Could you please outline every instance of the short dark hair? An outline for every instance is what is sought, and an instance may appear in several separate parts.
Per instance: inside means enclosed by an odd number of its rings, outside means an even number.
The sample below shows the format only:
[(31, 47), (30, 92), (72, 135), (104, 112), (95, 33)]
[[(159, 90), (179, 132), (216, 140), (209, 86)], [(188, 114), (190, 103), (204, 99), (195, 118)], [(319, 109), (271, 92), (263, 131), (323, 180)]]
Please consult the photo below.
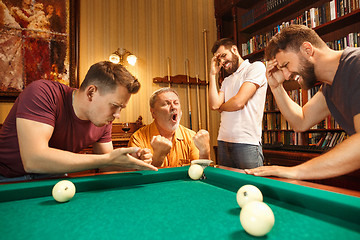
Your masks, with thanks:
[(217, 51), (220, 46), (224, 46), (226, 49), (230, 49), (231, 47), (235, 45), (236, 46), (235, 42), (231, 39), (229, 38), (224, 38), (217, 40), (214, 44), (211, 51), (213, 54)]
[(316, 47), (321, 48), (326, 46), (326, 44), (319, 36), (315, 31), (308, 27), (304, 25), (291, 25), (284, 28), (279, 32), (272, 37), (267, 46), (265, 50), (265, 59), (268, 60), (274, 59), (276, 55), (280, 50), (284, 50), (286, 49), (291, 50), (295, 52), (299, 52), (301, 45), (305, 42), (309, 42)]
[(115, 64), (109, 61), (103, 61), (95, 64), (91, 66), (86, 75), (85, 78), (80, 87), (80, 91), (84, 91), (89, 85), (93, 84), (97, 86), (101, 94), (114, 91), (118, 85), (126, 87), (129, 93), (133, 94), (137, 93), (140, 88), (140, 84), (136, 78), (129, 72), (127, 71), (125, 67), (120, 64)]
[(155, 104), (157, 100), (157, 96), (161, 94), (161, 93), (172, 92), (175, 94), (179, 97), (179, 96), (176, 90), (168, 87), (163, 88), (159, 89), (154, 92), (153, 93), (150, 98), (149, 103), (151, 108), (154, 108)]

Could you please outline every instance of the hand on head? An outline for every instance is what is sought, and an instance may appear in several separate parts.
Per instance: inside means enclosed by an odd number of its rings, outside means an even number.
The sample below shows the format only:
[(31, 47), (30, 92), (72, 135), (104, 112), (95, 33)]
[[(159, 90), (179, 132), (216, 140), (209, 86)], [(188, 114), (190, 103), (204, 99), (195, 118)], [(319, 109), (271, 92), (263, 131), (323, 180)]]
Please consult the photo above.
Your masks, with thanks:
[(285, 78), (281, 70), (278, 69), (278, 63), (275, 58), (272, 60), (268, 61), (266, 65), (266, 77), (269, 85), (272, 89), (276, 88), (282, 84), (285, 80)]
[(212, 58), (211, 60), (210, 71), (210, 75), (216, 75), (220, 70), (222, 66), (221, 62), (219, 61), (219, 57), (220, 53), (217, 53), (219, 54), (215, 54)]

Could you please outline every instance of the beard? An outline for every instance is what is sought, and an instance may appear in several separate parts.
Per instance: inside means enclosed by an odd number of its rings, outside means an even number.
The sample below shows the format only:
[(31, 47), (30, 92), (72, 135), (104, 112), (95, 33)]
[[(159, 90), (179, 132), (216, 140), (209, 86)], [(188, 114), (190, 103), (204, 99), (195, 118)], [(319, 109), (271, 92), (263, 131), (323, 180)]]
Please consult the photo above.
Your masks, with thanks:
[(228, 69), (226, 69), (224, 68), (225, 73), (226, 71), (227, 76), (231, 75), (232, 74), (238, 69), (239, 65), (239, 59), (236, 55), (231, 52), (232, 55), (231, 60), (225, 62), (224, 65), (225, 65), (230, 62), (231, 63), (231, 67)]
[(314, 87), (317, 82), (318, 82), (315, 74), (314, 65), (305, 59), (306, 58), (301, 57), (300, 59), (301, 65), (301, 69), (299, 73), (298, 74), (302, 77), (303, 81), (301, 84), (302, 88), (303, 88), (306, 90), (307, 90)]

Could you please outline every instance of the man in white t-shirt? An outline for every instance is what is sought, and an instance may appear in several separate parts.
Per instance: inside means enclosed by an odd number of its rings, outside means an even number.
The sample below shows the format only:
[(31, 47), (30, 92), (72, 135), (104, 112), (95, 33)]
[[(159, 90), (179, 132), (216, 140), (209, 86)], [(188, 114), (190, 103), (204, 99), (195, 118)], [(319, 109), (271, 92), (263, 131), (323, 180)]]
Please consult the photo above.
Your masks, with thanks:
[[(220, 165), (239, 168), (254, 168), (263, 165), (263, 156), (261, 143), (262, 125), (262, 121), (265, 101), (267, 88), (267, 83), (265, 75), (265, 65), (260, 62), (251, 63), (247, 60), (242, 59), (234, 42), (230, 39), (219, 39), (214, 45), (212, 49), (213, 57), (211, 61), (209, 88), (209, 101), (211, 109), (221, 112), (221, 120), (218, 138), (218, 161)], [(224, 80), (218, 92), (216, 81), (216, 76), (219, 72), (222, 67), (228, 75)]]

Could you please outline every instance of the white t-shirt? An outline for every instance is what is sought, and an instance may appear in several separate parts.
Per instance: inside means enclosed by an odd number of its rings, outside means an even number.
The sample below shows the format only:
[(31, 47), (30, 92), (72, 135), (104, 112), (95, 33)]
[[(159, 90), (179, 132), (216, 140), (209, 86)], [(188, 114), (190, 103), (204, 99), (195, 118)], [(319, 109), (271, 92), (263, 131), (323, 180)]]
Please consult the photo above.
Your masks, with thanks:
[(234, 143), (243, 143), (257, 145), (261, 142), (262, 128), (262, 123), (267, 87), (267, 83), (265, 73), (265, 65), (259, 61), (257, 62), (251, 63), (246, 59), (233, 74), (225, 78), (222, 84), (220, 91), (224, 92), (225, 98), (225, 102), (227, 101), (237, 94), (244, 82), (251, 82), (260, 86), (250, 100), (247, 103), (242, 110), (230, 112), (224, 110), (221, 114), (221, 121), (219, 131), (218, 140)]

